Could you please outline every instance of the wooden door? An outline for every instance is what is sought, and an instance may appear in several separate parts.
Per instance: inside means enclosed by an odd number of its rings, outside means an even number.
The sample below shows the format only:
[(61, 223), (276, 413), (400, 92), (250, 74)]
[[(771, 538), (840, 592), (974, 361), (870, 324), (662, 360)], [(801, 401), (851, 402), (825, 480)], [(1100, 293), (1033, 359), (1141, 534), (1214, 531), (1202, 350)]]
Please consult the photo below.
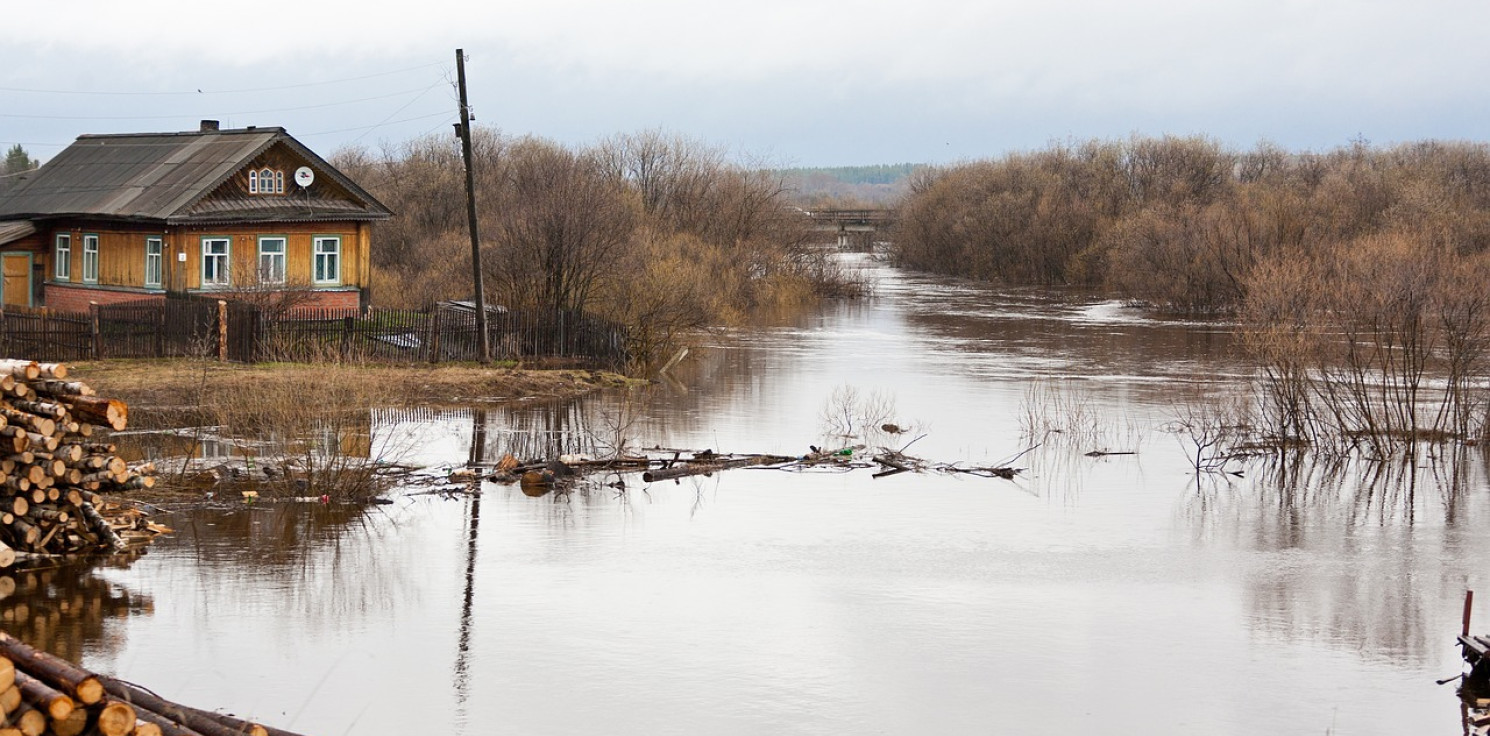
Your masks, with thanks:
[(16, 306), (27, 307), (32, 306), (31, 269), (31, 255), (27, 253), (0, 253), (0, 274), (3, 274), (3, 282), (0, 282), (0, 299), (6, 307)]

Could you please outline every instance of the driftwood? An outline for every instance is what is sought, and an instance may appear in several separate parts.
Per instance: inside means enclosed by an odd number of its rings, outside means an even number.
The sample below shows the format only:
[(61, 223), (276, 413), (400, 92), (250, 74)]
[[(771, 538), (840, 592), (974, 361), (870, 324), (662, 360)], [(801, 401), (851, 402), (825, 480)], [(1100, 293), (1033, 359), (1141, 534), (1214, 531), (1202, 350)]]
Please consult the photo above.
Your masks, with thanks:
[(698, 475), (706, 475), (721, 471), (737, 468), (777, 465), (792, 461), (791, 457), (772, 455), (733, 456), (724, 457), (710, 453), (701, 459), (696, 455), (694, 460), (646, 471), (641, 478), (646, 483)]
[[(520, 483), (526, 495), (541, 496), (556, 488), (563, 489), (572, 479), (602, 471), (612, 474), (641, 470), (644, 484), (744, 468), (792, 471), (821, 471), (844, 472), (879, 467), (872, 477), (881, 478), (908, 472), (933, 472), (1013, 479), (1023, 471), (1008, 464), (1036, 448), (1032, 447), (1017, 454), (1007, 462), (996, 466), (963, 466), (957, 463), (936, 463), (904, 454), (903, 450), (880, 449), (871, 462), (859, 459), (866, 446), (856, 445), (842, 448), (809, 447), (809, 453), (799, 456), (768, 454), (717, 453), (711, 450), (694, 451), (652, 448), (643, 454), (609, 459), (576, 459), (569, 455), (563, 460), (524, 463), (507, 455), (488, 475), (471, 468), (456, 470), (447, 477), (450, 482), (467, 484), (473, 491), (478, 480), (487, 480), (505, 484)], [(606, 485), (625, 491), (624, 479)]]

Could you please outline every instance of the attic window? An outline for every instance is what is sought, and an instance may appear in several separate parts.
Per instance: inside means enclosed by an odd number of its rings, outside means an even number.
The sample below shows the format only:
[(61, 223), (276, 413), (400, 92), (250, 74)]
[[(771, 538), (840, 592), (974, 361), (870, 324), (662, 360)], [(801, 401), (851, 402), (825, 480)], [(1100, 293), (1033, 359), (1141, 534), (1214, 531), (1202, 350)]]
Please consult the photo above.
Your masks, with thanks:
[(248, 175), (248, 190), (250, 194), (284, 194), (284, 175), (282, 171), (278, 171), (268, 168), (257, 170), (249, 170)]

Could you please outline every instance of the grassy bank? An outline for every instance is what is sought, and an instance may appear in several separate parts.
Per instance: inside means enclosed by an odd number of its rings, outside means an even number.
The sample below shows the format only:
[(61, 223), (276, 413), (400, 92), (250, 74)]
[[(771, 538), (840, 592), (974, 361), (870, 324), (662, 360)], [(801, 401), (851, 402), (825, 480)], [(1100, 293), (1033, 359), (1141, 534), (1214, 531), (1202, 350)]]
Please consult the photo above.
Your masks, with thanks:
[(337, 501), (366, 501), (381, 494), (389, 486), (389, 472), (399, 470), (410, 447), (419, 441), (377, 420), (375, 409), (417, 406), (462, 407), (573, 397), (599, 389), (627, 385), (628, 379), (616, 374), (584, 370), (537, 370), (469, 365), (379, 366), (349, 363), (236, 365), (196, 360), (155, 360), (73, 363), (71, 375), (86, 382), (101, 394), (130, 404), (130, 433), (117, 437), (121, 453), (132, 460), (154, 463), (157, 481), (155, 490), (131, 495), (151, 502), (321, 497)]
[(503, 366), (456, 365), (422, 366), (269, 364), (241, 365), (186, 359), (160, 360), (115, 360), (72, 363), (72, 374), (92, 386), (99, 394), (126, 401), (133, 410), (170, 409), (198, 406), (203, 386), (225, 393), (252, 396), (254, 387), (270, 385), (289, 386), (308, 395), (334, 380), (380, 387), (374, 398), (395, 406), (437, 406), (497, 403), (538, 398), (568, 398), (604, 388), (625, 386), (628, 379), (615, 373), (583, 370), (532, 370)]

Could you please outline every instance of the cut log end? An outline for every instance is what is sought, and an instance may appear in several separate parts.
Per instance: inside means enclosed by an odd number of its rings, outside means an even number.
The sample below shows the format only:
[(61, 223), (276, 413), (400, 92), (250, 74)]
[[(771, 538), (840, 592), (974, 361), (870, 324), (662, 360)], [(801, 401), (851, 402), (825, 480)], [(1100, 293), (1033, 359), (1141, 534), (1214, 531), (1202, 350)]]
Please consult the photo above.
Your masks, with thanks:
[(98, 731), (106, 736), (126, 736), (134, 730), (138, 719), (134, 708), (122, 701), (116, 700), (110, 700), (98, 713), (95, 725)]
[[(97, 704), (104, 696), (104, 688), (101, 682), (95, 677), (88, 677), (77, 684), (74, 693), (79, 701), (87, 705)], [(131, 714), (130, 724), (133, 725), (133, 718)]]

